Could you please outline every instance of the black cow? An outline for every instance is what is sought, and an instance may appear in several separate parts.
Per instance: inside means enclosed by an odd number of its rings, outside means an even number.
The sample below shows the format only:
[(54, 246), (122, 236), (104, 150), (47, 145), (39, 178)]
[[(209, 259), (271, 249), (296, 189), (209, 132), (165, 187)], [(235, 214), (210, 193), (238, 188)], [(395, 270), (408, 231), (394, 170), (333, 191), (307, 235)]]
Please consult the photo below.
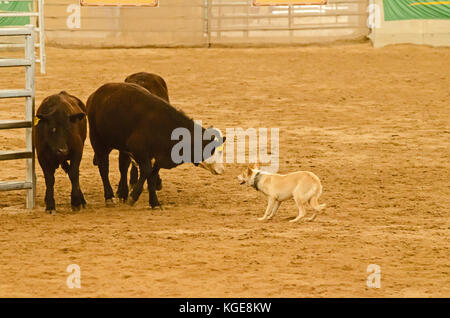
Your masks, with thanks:
[(58, 94), (52, 95), (44, 99), (38, 109), (36, 114), (37, 122), (34, 133), (37, 157), (44, 174), (46, 186), (46, 193), (45, 198), (46, 210), (52, 213), (55, 211), (54, 188), (55, 179), (54, 174), (56, 169), (60, 166), (68, 174), (72, 184), (71, 201), (72, 209), (75, 211), (80, 210), (81, 206), (85, 207), (86, 203), (79, 184), (79, 168), (82, 157), (87, 131), (86, 108), (82, 101), (64, 91)]
[[(172, 158), (172, 148), (179, 142), (172, 139), (172, 132), (177, 128), (183, 128), (194, 135), (194, 130), (199, 131), (203, 134), (206, 130), (184, 114), (173, 107), (162, 99), (155, 96), (140, 86), (132, 83), (109, 83), (102, 86), (91, 95), (87, 102), (87, 111), (89, 123), (91, 143), (98, 161), (99, 171), (103, 182), (105, 199), (108, 205), (114, 196), (109, 179), (109, 154), (113, 148), (130, 155), (139, 166), (140, 174), (137, 184), (133, 188), (128, 199), (128, 184), (122, 181), (119, 185), (118, 197), (132, 205), (137, 201), (142, 191), (143, 185), (146, 180), (149, 184), (149, 204), (154, 208), (160, 205), (156, 195), (156, 176), (161, 168), (170, 169), (184, 162), (175, 162)], [(194, 143), (190, 143), (191, 157), (189, 161), (216, 174), (220, 174), (224, 171), (222, 163), (216, 162), (214, 158), (222, 154), (219, 146), (226, 140), (213, 135), (209, 140), (201, 140), (201, 152), (207, 146), (210, 151), (209, 155), (201, 153), (199, 161)]]
[[(156, 74), (144, 72), (140, 72), (131, 75), (126, 78), (124, 82), (130, 83), (134, 83), (143, 87), (153, 94), (163, 99), (169, 103), (168, 89), (166, 83), (162, 77)], [(130, 164), (130, 157), (126, 154), (121, 152), (119, 155), (119, 169), (121, 172), (121, 179), (124, 178), (127, 180), (127, 176), (128, 168)], [(130, 186), (133, 187), (137, 183), (138, 177), (138, 171), (137, 166), (133, 165), (130, 172)], [(158, 173), (156, 183), (156, 190), (162, 190), (162, 182), (160, 177)]]
[(156, 74), (144, 72), (141, 72), (130, 75), (124, 81), (128, 83), (133, 83), (141, 86), (145, 88), (150, 92), (155, 95), (163, 99), (169, 103), (168, 89), (166, 83), (162, 77)]
[[(144, 72), (139, 72), (128, 76), (124, 81), (128, 83), (133, 83), (141, 86), (148, 90), (151, 93), (169, 102), (168, 90), (167, 85), (163, 78), (156, 74)], [(128, 169), (130, 165), (131, 161), (130, 157), (127, 153), (121, 152), (119, 154), (119, 163), (120, 179), (119, 184), (127, 182), (128, 176)], [(133, 163), (130, 173), (130, 187), (132, 188), (137, 183), (138, 177), (138, 171), (137, 167)], [(156, 179), (156, 190), (162, 190), (162, 181), (158, 172)], [(98, 164), (96, 158), (94, 158), (94, 165)]]

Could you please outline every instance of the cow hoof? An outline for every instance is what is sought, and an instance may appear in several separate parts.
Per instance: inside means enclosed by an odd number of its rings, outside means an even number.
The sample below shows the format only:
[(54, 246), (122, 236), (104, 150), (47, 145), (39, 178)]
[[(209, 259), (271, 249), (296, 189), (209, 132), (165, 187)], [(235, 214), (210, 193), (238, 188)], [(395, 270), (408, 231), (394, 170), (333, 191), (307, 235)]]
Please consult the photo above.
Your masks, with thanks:
[(81, 209), (81, 205), (79, 206), (72, 206), (72, 211), (75, 212), (82, 210)]
[(158, 209), (162, 211), (165, 209), (161, 206), (163, 205), (155, 205), (157, 206), (153, 206), (152, 209), (153, 210), (154, 210)]
[(106, 207), (113, 207), (115, 205), (113, 199), (109, 199), (105, 200)]
[(125, 198), (119, 198), (119, 202), (122, 203), (126, 203), (127, 201), (127, 199)]
[(56, 215), (56, 210), (52, 209), (54, 210), (47, 210), (45, 211), (51, 215)]
[(130, 197), (127, 201), (127, 204), (131, 206), (133, 206), (136, 202), (137, 201), (131, 198)]

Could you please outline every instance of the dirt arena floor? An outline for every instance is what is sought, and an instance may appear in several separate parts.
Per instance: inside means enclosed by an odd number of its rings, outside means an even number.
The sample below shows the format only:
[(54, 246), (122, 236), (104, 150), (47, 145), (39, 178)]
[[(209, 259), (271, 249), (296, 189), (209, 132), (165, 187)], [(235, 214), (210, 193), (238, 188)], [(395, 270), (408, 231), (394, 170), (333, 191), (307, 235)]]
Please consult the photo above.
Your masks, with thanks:
[[(371, 297), (450, 297), (449, 229), (450, 177), (450, 50), (416, 46), (394, 46), (378, 49), (364, 43), (284, 48), (214, 49), (137, 49), (81, 50), (48, 48), (48, 75), (36, 75), (36, 101), (37, 107), (45, 96), (65, 90), (84, 100), (103, 83), (123, 80), (127, 75), (139, 71), (157, 72), (167, 80), (172, 103), (206, 125), (213, 124), (223, 130), (228, 127), (280, 127), (280, 173), (310, 169), (322, 179), (324, 192), (320, 201), (329, 205), (314, 222), (293, 224), (287, 221), (296, 216), (294, 201), (284, 202), (276, 215), (270, 222), (258, 222), (266, 207), (266, 198), (251, 188), (239, 185), (236, 178), (245, 164), (227, 164), (225, 174), (218, 176), (189, 164), (161, 172), (164, 189), (158, 193), (165, 211), (148, 209), (148, 196), (146, 190), (135, 207), (119, 204), (112, 208), (105, 207), (101, 180), (97, 168), (92, 165), (93, 151), (87, 140), (81, 170), (81, 185), (89, 205), (88, 209), (75, 213), (70, 210), (70, 182), (61, 170), (57, 173), (56, 186), (57, 216), (45, 214), (43, 201), (45, 186), (41, 169), (37, 165), (37, 209), (31, 212), (24, 209), (24, 192), (0, 192), (0, 297)], [(24, 130), (0, 131), (0, 150), (23, 148)], [(0, 162), (0, 180), (24, 178), (24, 161)], [(0, 88), (19, 88), (23, 86), (23, 72), (10, 69), (0, 69)], [(20, 118), (23, 114), (23, 100), (2, 100), (0, 106), (0, 119)], [(81, 289), (69, 289), (66, 285), (69, 264), (79, 264), (81, 271)], [(367, 288), (368, 264), (378, 264), (381, 269), (381, 289)], [(118, 184), (117, 151), (111, 154), (111, 179), (114, 187)]]

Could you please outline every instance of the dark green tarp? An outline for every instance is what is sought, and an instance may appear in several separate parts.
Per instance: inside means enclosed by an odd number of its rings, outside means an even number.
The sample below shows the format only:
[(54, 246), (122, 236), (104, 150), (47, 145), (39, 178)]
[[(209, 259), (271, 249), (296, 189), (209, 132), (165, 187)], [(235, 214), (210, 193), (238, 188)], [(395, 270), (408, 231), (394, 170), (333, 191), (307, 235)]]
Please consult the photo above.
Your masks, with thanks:
[(400, 20), (423, 19), (450, 19), (450, 1), (438, 1), (426, 0), (422, 1), (416, 0), (383, 0), (384, 14), (384, 21)]
[[(21, 12), (30, 12), (32, 7), (32, 1), (27, 1), (13, 2), (5, 3), (6, 1), (0, 0), (0, 12), (8, 12), (12, 11)], [(30, 17), (0, 17), (0, 26), (16, 26), (25, 25), (30, 23)]]

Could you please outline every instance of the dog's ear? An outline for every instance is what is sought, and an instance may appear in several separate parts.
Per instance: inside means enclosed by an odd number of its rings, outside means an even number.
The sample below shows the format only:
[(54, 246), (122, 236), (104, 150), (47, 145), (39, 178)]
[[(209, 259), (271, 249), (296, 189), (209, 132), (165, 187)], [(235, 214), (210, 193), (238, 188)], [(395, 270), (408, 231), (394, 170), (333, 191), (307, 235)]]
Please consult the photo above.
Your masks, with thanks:
[(249, 165), (249, 168), (253, 170), (257, 168), (257, 163), (253, 163)]
[(251, 176), (253, 172), (251, 166), (248, 166), (247, 171), (247, 175)]

